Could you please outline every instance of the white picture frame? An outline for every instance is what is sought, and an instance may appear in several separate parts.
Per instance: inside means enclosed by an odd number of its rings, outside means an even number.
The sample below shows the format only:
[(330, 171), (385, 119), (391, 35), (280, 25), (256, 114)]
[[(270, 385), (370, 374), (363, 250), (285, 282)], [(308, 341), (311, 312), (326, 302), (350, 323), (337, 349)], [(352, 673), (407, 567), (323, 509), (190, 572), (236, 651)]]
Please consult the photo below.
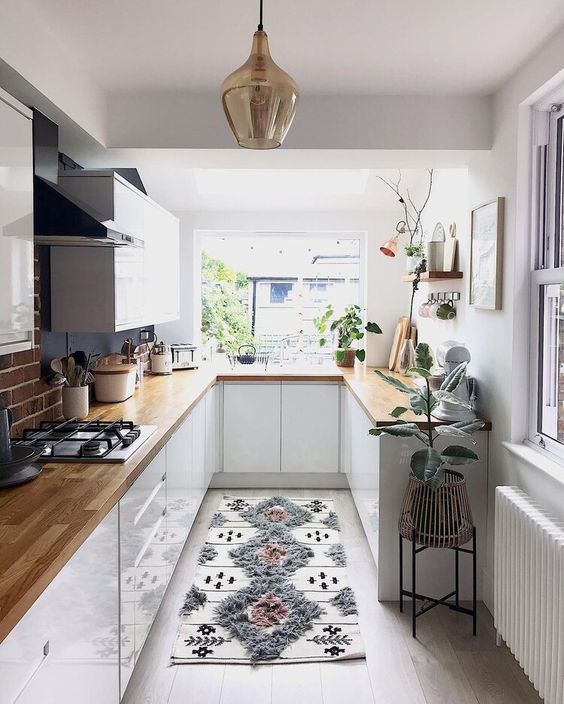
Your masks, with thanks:
[(504, 219), (504, 197), (499, 197), (494, 200), (472, 209), (470, 243), (469, 302), (474, 308), (488, 310), (501, 310), (502, 306), (503, 241)]

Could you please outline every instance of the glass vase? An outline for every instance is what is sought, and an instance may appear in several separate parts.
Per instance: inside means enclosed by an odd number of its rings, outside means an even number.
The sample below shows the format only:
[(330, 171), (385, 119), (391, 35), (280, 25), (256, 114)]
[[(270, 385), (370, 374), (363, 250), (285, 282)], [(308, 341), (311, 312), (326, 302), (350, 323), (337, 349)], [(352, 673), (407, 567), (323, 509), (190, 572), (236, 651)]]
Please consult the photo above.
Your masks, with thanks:
[(398, 367), (400, 374), (405, 375), (409, 369), (415, 366), (415, 349), (411, 339), (405, 339), (402, 344), (398, 363)]

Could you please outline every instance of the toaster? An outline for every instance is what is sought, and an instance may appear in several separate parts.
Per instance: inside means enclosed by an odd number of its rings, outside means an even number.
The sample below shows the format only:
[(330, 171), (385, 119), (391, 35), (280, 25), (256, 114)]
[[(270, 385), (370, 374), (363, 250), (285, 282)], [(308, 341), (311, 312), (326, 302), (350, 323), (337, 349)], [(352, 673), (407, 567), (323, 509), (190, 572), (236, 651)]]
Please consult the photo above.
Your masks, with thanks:
[(197, 356), (197, 350), (196, 346), (189, 344), (171, 344), (172, 358), (172, 370), (193, 369), (198, 369)]

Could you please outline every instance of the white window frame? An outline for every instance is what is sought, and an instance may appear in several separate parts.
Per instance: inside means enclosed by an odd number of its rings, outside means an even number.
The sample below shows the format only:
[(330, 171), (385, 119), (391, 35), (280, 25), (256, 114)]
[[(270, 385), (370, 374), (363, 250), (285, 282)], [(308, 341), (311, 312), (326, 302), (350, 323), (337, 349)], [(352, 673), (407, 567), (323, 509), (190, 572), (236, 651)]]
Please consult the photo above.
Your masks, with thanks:
[[(531, 323), (529, 434), (529, 442), (549, 455), (559, 463), (564, 464), (564, 444), (541, 432), (540, 428), (542, 408), (541, 401), (544, 397), (545, 385), (545, 377), (541, 375), (541, 351), (543, 347), (541, 336), (541, 292), (544, 286), (555, 285), (564, 285), (564, 266), (554, 266), (561, 256), (562, 244), (555, 236), (556, 221), (557, 151), (558, 142), (557, 137), (558, 120), (562, 119), (563, 139), (564, 137), (564, 104), (557, 103), (542, 110), (535, 110), (533, 115), (532, 164), (531, 230), (533, 243), (532, 262), (530, 282)], [(558, 254), (555, 250), (557, 240), (560, 245)], [(556, 389), (556, 404), (558, 403), (558, 389)], [(556, 405), (556, 420), (558, 415), (558, 409)]]

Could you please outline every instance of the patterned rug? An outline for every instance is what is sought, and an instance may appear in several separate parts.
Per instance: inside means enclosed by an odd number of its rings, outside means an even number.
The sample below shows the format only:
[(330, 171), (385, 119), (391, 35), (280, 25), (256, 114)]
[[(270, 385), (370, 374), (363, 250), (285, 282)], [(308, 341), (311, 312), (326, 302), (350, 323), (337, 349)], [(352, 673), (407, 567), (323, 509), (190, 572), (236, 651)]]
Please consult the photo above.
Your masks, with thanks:
[(230, 664), (290, 663), (363, 658), (365, 654), (357, 619), (357, 609), (353, 592), (347, 585), (346, 558), (340, 539), (338, 518), (333, 509), (332, 499), (290, 499), (278, 496), (270, 498), (239, 498), (227, 496), (223, 498), (213, 518), (207, 540), (201, 550), (195, 579), (181, 610), (181, 622), (172, 656), (172, 664), (203, 662)]

